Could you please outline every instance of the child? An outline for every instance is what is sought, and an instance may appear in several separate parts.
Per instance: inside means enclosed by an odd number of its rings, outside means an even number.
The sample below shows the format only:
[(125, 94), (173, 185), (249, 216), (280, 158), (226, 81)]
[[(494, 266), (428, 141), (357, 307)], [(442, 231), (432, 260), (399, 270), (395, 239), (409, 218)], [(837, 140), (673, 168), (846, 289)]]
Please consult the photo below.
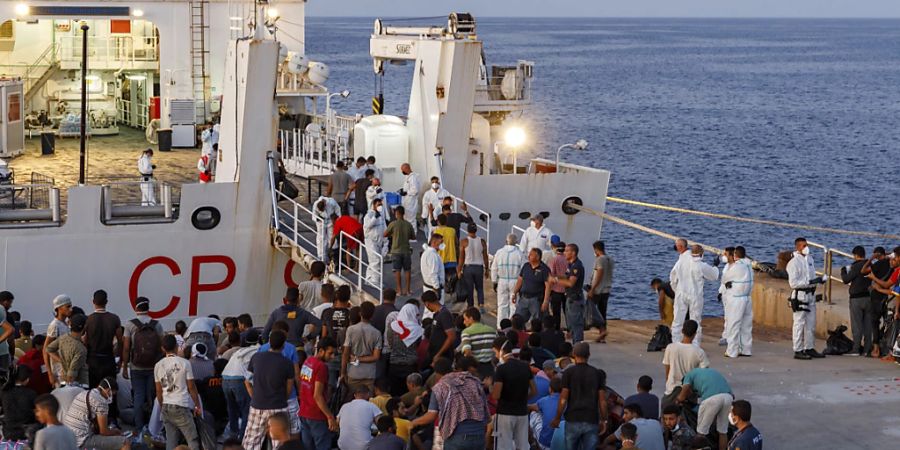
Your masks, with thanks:
[(35, 438), (32, 448), (35, 450), (77, 450), (76, 440), (73, 432), (59, 422), (58, 417), (59, 403), (53, 395), (49, 394), (43, 394), (34, 400), (34, 411), (37, 421), (46, 426), (37, 432)]

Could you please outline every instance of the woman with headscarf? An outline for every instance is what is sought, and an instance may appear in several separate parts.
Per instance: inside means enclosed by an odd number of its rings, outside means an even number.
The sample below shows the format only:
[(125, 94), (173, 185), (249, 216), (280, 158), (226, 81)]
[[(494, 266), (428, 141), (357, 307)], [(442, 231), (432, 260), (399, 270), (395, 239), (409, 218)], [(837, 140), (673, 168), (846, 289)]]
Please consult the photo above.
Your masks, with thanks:
[(391, 385), (391, 396), (401, 396), (406, 390), (406, 379), (409, 374), (416, 372), (418, 361), (417, 351), (418, 344), (425, 333), (420, 321), (418, 302), (410, 299), (401, 309), (394, 320), (388, 320), (389, 325), (386, 329), (387, 344), (391, 347), (390, 358), (390, 364), (388, 373)]

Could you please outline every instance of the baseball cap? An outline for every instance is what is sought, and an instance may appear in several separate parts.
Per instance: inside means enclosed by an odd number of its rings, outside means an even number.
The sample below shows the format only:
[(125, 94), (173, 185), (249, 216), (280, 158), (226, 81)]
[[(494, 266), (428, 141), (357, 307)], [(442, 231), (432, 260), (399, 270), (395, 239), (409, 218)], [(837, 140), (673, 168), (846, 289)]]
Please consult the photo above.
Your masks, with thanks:
[(560, 236), (556, 235), (552, 235), (550, 239), (550, 241), (551, 245), (555, 246), (561, 242), (561, 240)]
[(561, 371), (561, 370), (555, 362), (554, 360), (550, 359), (548, 359), (543, 363), (542, 368), (544, 370), (553, 370), (558, 372)]
[(53, 299), (53, 309), (55, 310), (61, 307), (72, 304), (71, 298), (67, 295), (63, 294), (60, 294)]

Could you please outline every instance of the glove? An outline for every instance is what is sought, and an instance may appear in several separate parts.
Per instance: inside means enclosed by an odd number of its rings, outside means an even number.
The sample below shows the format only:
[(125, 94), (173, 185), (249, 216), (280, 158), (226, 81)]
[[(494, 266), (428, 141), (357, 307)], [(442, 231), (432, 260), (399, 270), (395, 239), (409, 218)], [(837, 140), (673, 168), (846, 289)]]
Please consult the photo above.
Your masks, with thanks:
[(731, 289), (733, 285), (733, 282), (729, 281), (730, 282), (726, 282), (725, 285), (726, 289)]
[(721, 262), (721, 258), (720, 255), (716, 255), (713, 259), (712, 264), (714, 267), (718, 267), (719, 266)]
[(408, 193), (404, 190), (402, 189), (401, 188), (398, 192), (400, 196), (406, 196), (407, 194)]
[(717, 294), (717, 300), (720, 304), (722, 302), (722, 298), (723, 298), (721, 293)]

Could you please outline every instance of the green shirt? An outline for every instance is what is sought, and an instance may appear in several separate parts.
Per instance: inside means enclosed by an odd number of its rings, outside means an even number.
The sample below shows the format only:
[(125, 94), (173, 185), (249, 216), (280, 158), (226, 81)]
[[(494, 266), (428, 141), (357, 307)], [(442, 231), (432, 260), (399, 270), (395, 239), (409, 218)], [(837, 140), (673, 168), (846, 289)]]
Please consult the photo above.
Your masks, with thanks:
[(497, 330), (480, 322), (476, 322), (463, 330), (461, 334), (461, 338), (460, 351), (472, 350), (472, 355), (478, 362), (482, 363), (491, 362), (493, 355), (493, 342), (497, 335)]
[(409, 242), (413, 237), (414, 230), (409, 222), (403, 219), (398, 219), (390, 222), (385, 232), (391, 237), (392, 242), (390, 252), (393, 255), (407, 255), (412, 253)]
[(729, 393), (733, 393), (726, 379), (716, 370), (709, 368), (695, 368), (687, 373), (683, 379), (682, 385), (690, 385), (693, 391), (703, 400), (718, 394)]

